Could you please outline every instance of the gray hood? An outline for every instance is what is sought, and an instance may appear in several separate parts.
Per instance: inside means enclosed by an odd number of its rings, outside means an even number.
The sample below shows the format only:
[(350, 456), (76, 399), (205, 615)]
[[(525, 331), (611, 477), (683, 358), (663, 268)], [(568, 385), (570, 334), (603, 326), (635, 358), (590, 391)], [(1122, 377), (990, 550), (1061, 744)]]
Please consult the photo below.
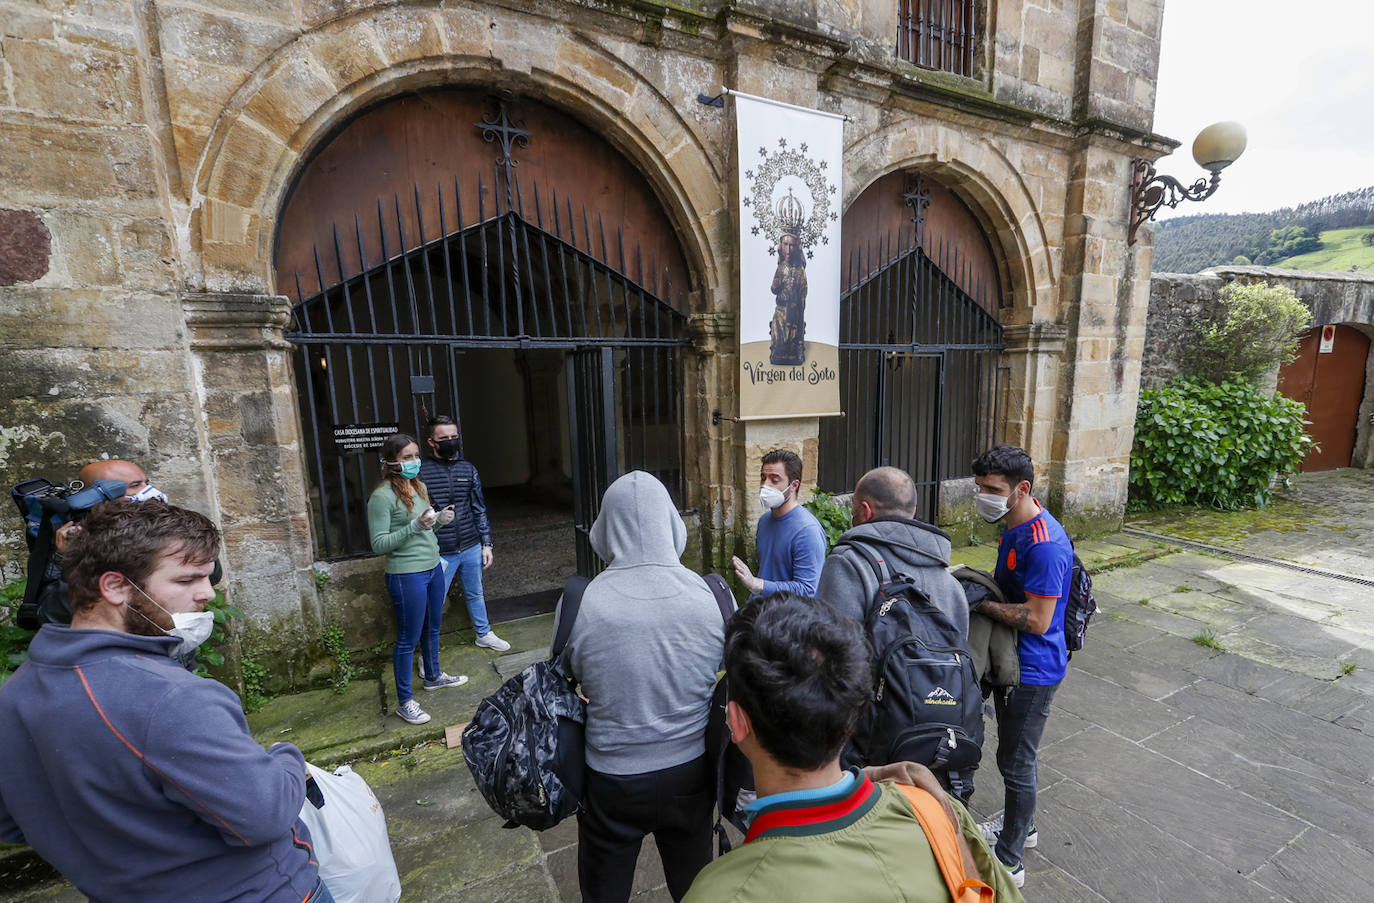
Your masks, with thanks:
[(895, 517), (880, 517), (846, 531), (840, 539), (865, 540), (897, 551), (899, 560), (919, 566), (936, 566), (947, 567), (950, 562), (952, 544), (949, 536), (937, 528), (914, 519)]
[(641, 471), (632, 471), (615, 480), (605, 492), (600, 512), (590, 531), (590, 543), (596, 554), (612, 568), (629, 567), (644, 564), (678, 564), (686, 545), (686, 528), (663, 484), (651, 475)]

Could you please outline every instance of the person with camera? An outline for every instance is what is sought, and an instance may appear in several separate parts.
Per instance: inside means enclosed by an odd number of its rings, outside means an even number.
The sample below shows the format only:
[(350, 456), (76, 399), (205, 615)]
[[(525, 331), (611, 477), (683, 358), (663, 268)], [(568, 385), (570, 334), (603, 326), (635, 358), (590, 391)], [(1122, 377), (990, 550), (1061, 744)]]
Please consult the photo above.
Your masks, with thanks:
[(381, 447), (382, 481), (367, 502), (367, 521), (373, 552), (386, 555), (386, 583), (397, 619), (397, 636), (393, 653), (393, 667), (398, 703), (396, 714), (411, 724), (426, 724), (431, 718), (413, 697), (412, 684), (415, 650), (419, 646), (423, 668), (423, 686), (427, 691), (460, 686), (468, 681), (467, 675), (451, 676), (439, 668), (439, 635), (447, 583), (440, 563), (439, 544), (434, 532), (435, 524), (446, 525), (455, 517), (452, 506), (435, 512), (424, 483), (419, 479), (421, 464), (419, 446), (411, 436), (397, 433), (386, 440)]
[(205, 607), (214, 594), (209, 579), (220, 544), (220, 531), (203, 515), (156, 501), (133, 505), (111, 500), (94, 508), (67, 545), (65, 571), (74, 612), (71, 627), (45, 624), (31, 642), (28, 660), (0, 690), (0, 842), (28, 844), (90, 899), (155, 902), (256, 900), (268, 903), (332, 903), (333, 897), (320, 881), (308, 831), (298, 818), (305, 798), (306, 772), (302, 753), (290, 743), (263, 750), (250, 733), (237, 695), (220, 683), (188, 673), (172, 657), (208, 638), (214, 619)]

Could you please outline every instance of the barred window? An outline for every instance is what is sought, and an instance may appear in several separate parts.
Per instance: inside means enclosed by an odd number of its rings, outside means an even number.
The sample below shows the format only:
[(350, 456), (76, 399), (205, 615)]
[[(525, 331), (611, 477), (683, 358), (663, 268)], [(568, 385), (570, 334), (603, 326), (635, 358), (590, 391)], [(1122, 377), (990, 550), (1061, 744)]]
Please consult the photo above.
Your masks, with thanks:
[(972, 77), (975, 73), (975, 59), (981, 36), (979, 27), (978, 0), (898, 0), (897, 57), (921, 67)]

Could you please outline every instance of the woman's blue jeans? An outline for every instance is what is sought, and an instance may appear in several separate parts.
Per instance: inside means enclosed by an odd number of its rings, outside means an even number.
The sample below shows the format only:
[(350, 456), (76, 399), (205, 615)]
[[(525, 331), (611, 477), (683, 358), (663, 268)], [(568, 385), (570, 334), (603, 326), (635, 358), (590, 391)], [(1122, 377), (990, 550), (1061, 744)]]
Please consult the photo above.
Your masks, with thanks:
[(440, 674), (439, 659), (439, 637), (446, 586), (442, 567), (437, 565), (429, 571), (386, 575), (386, 585), (392, 599), (397, 622), (397, 637), (393, 654), (393, 665), (398, 704), (402, 704), (413, 698), (411, 683), (414, 666), (414, 655), (418, 644), (423, 664), (423, 674), (426, 680), (433, 680)]

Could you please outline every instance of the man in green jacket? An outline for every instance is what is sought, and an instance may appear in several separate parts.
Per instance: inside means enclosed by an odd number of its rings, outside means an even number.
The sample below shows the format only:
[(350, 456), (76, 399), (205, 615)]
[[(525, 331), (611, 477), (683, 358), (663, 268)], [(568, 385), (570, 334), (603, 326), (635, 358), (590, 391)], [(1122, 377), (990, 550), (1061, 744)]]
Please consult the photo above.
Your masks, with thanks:
[(872, 690), (867, 646), (860, 625), (821, 601), (779, 593), (749, 604), (731, 619), (726, 632), (727, 721), (733, 740), (752, 762), (758, 799), (746, 810), (753, 817), (744, 845), (707, 866), (696, 878), (684, 903), (837, 900), (864, 903), (979, 899), (972, 884), (955, 897), (950, 890), (961, 886), (943, 869), (908, 796), (921, 794), (882, 778), (899, 775), (902, 784), (917, 784), (939, 803), (933, 834), (944, 851), (945, 869), (990, 883), (999, 903), (1022, 901), (1006, 870), (993, 864), (992, 854), (965, 808), (945, 796), (930, 771), (911, 762), (864, 772), (840, 768), (839, 753), (866, 710)]

